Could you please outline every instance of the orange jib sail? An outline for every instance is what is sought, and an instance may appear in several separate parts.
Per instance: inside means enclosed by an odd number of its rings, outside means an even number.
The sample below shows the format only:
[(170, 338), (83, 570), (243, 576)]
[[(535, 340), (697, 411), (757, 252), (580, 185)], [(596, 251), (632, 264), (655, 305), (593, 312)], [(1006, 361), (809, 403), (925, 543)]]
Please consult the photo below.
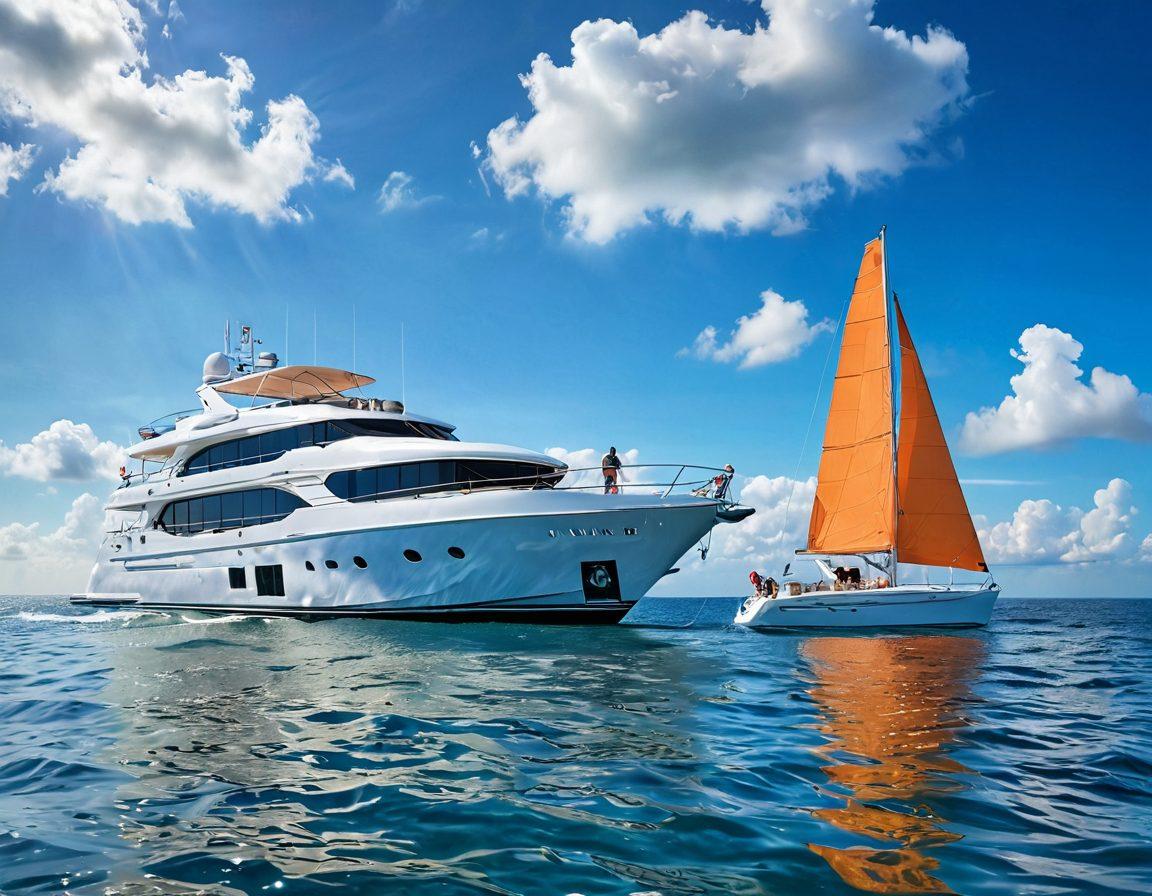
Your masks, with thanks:
[(879, 238), (866, 245), (844, 327), (839, 362), (834, 383), (808, 537), (807, 551), (838, 554), (867, 553), (892, 550), (896, 541), (896, 491), (893, 464), (893, 404), (889, 328), (885, 290), (883, 238)]
[(953, 463), (924, 373), (901, 310), (895, 302), (901, 363), (900, 417), (897, 466), (899, 513), (897, 537), (897, 554), (901, 562), (987, 571), (983, 553)]

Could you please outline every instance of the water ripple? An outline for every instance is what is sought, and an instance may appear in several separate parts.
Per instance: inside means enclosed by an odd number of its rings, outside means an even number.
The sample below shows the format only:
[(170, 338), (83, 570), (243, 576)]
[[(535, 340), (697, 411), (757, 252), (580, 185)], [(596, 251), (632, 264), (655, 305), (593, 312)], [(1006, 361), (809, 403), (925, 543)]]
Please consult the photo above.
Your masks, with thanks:
[(1126, 893), (1152, 890), (1152, 637), (1152, 606), (1137, 602), (1004, 601), (990, 630), (973, 634), (888, 636), (764, 635), (730, 626), (734, 600), (652, 600), (640, 604), (625, 627), (595, 629), (341, 621), (321, 623), (73, 608), (60, 600), (8, 599), (0, 624), (7, 648), (0, 666), (0, 893), (100, 894), (439, 893), (754, 894), (785, 893)]

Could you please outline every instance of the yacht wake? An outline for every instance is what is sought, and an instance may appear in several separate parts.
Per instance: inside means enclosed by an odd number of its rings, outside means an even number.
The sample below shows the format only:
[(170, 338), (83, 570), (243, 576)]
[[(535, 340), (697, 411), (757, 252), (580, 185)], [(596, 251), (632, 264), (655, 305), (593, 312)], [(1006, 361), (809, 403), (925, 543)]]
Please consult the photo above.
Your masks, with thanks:
[(41, 612), (29, 612), (25, 611), (15, 614), (15, 618), (25, 621), (34, 622), (53, 622), (83, 624), (89, 624), (121, 622), (126, 625), (137, 618), (160, 615), (149, 611), (137, 610), (106, 610), (102, 609), (91, 613), (73, 615)]

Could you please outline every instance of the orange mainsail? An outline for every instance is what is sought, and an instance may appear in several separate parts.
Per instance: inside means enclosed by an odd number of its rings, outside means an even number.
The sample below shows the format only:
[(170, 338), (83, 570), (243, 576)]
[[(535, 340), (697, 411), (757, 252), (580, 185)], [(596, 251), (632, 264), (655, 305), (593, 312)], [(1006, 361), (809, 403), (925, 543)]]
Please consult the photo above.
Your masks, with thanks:
[(919, 359), (898, 303), (894, 300), (897, 318), (901, 365), (900, 416), (897, 465), (899, 516), (896, 545), (900, 562), (988, 571), (983, 555)]
[(884, 265), (883, 236), (867, 244), (847, 313), (818, 476), (818, 484), (809, 527), (808, 551), (845, 554), (889, 551), (896, 543), (896, 491), (893, 464), (893, 407), (891, 359)]

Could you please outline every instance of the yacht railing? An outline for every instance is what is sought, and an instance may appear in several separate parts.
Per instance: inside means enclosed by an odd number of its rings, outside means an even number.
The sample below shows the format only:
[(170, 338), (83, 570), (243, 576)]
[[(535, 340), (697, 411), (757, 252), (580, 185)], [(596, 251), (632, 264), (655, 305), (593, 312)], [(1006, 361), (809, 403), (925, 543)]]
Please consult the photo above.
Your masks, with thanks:
[(121, 477), (120, 489), (156, 481), (163, 481), (173, 477), (177, 468), (177, 465), (168, 465), (160, 469), (146, 472), (129, 473)]
[[(356, 504), (410, 497), (443, 496), (481, 491), (537, 489), (602, 492), (606, 494), (646, 493), (664, 500), (678, 490), (678, 494), (717, 499), (726, 507), (739, 504), (734, 477), (721, 468), (684, 464), (645, 464), (623, 466), (620, 477), (614, 484), (606, 485), (602, 467), (569, 468), (563, 471), (499, 478), (471, 479), (391, 490), (375, 496), (352, 499)], [(652, 473), (636, 471), (661, 471), (654, 479)], [(724, 480), (723, 487), (718, 481), (722, 476)]]

